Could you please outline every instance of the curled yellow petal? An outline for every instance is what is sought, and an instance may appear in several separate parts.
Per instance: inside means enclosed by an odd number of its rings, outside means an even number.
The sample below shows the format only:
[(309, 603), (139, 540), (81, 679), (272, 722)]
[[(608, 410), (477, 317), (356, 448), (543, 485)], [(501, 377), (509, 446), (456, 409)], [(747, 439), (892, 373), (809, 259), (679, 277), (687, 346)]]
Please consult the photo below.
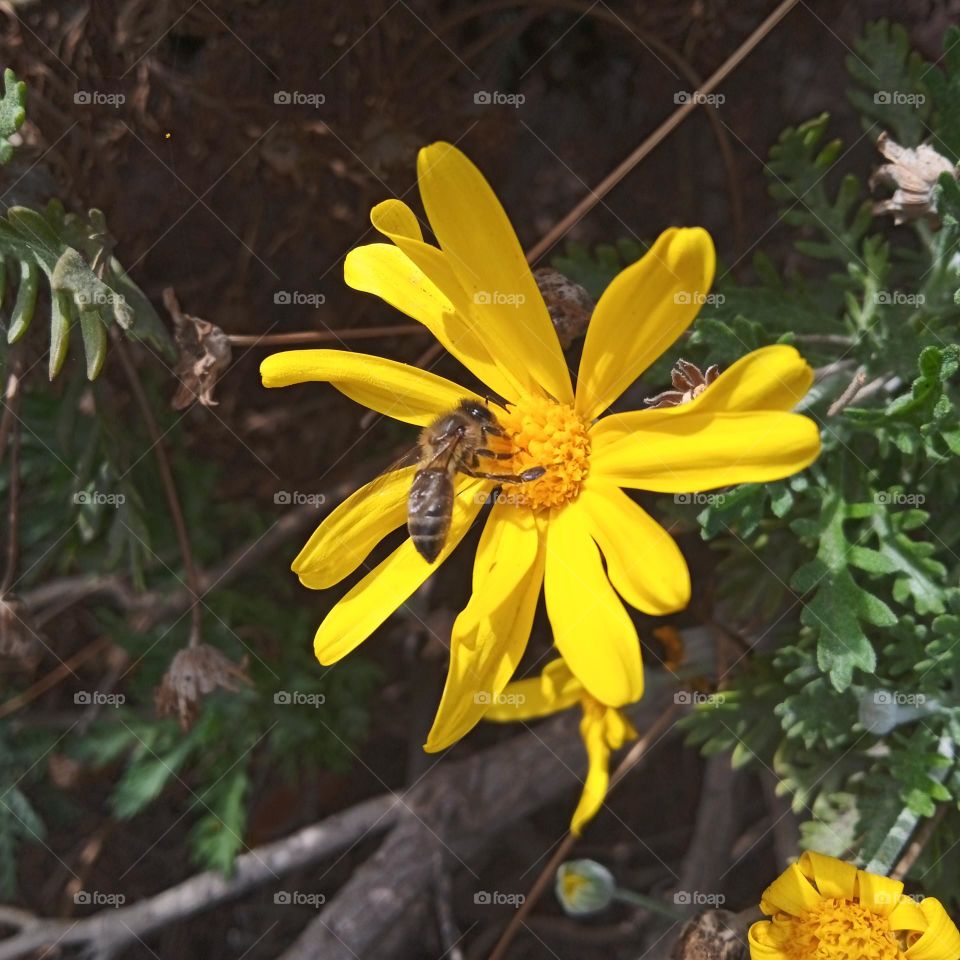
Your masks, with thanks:
[(763, 892), (760, 907), (764, 914), (771, 915), (782, 912), (797, 917), (813, 909), (821, 902), (822, 898), (818, 891), (802, 872), (797, 863), (789, 865), (785, 871)]
[(857, 891), (857, 869), (853, 864), (813, 851), (804, 851), (798, 861), (798, 866), (807, 879), (813, 881), (821, 896), (830, 899), (854, 899)]
[(533, 513), (498, 504), (491, 511), (479, 543), (474, 567), (473, 590), (469, 603), (455, 621), (450, 640), (450, 664), (439, 708), (424, 749), (430, 752), (441, 751), (461, 738), (479, 722), (492, 704), (496, 704), (525, 651), (543, 578), (544, 552), (536, 518)]
[(751, 960), (789, 960), (788, 954), (784, 952), (779, 943), (775, 938), (773, 924), (769, 921), (759, 921), (751, 925), (748, 934), (748, 940)]
[(895, 908), (901, 901), (904, 884), (900, 881), (861, 870), (857, 873), (858, 896), (861, 903), (868, 908), (879, 915), (889, 917)]
[(546, 605), (557, 648), (573, 673), (594, 698), (608, 706), (620, 706), (638, 700), (643, 693), (643, 675), (638, 636), (635, 628), (603, 569), (599, 551), (589, 532), (587, 514), (575, 503), (552, 512), (548, 529), (545, 580)]
[(475, 165), (450, 143), (438, 142), (419, 151), (417, 166), (419, 186), (425, 210), (437, 240), (473, 309), (492, 354), (500, 366), (509, 369), (528, 394), (539, 395), (542, 391), (564, 404), (574, 401), (570, 378), (554, 326), (514, 231), (496, 195)]
[(586, 482), (577, 503), (588, 515), (590, 532), (598, 544), (606, 562), (608, 576), (619, 594), (631, 605), (648, 614), (660, 616), (685, 608), (690, 599), (690, 580), (687, 565), (676, 543), (666, 530), (619, 488), (601, 480)]
[(926, 928), (918, 940), (905, 951), (906, 960), (956, 960), (960, 955), (960, 932), (939, 901), (934, 898), (925, 898), (919, 906), (926, 922)]
[(457, 406), (461, 399), (468, 398), (480, 401), (476, 394), (444, 378), (421, 369), (377, 356), (341, 350), (316, 349), (285, 351), (268, 356), (261, 364), (261, 374), (264, 386), (272, 388), (312, 381), (328, 382), (353, 400), (394, 419), (423, 426)]
[(738, 360), (720, 375), (716, 381), (691, 403), (702, 409), (737, 411), (767, 410), (788, 412), (798, 405), (809, 390), (814, 378), (813, 370), (794, 347), (787, 345), (771, 345), (753, 351)]
[(316, 633), (314, 647), (317, 658), (324, 666), (334, 663), (353, 650), (386, 620), (439, 566), (455, 548), (472, 524), (482, 505), (482, 498), (477, 496), (477, 491), (490, 486), (474, 482), (462, 490), (455, 499), (451, 525), (447, 540), (436, 562), (430, 564), (420, 556), (409, 538), (351, 589), (328, 614)]
[(605, 709), (602, 705), (594, 703), (585, 705), (580, 727), (581, 736), (584, 742), (588, 757), (588, 770), (579, 801), (572, 817), (570, 830), (576, 837), (581, 834), (584, 826), (597, 814), (605, 799), (609, 783), (609, 766), (610, 748), (606, 740), (604, 718)]
[(407, 501), (414, 471), (413, 467), (394, 471), (363, 486), (340, 504), (321, 523), (292, 563), (292, 568), (304, 585), (312, 589), (326, 589), (348, 576), (383, 538), (406, 521)]
[(701, 228), (673, 229), (664, 232), (642, 258), (615, 277), (599, 300), (587, 331), (577, 384), (576, 409), (587, 421), (596, 418), (654, 361), (672, 345), (694, 319), (712, 283), (715, 269), (715, 250), (709, 234)]
[(559, 658), (550, 662), (539, 676), (510, 683), (503, 689), (503, 696), (490, 706), (484, 715), (485, 720), (500, 722), (518, 722), (542, 718), (569, 708), (580, 702), (584, 695), (584, 688), (571, 672), (563, 660)]

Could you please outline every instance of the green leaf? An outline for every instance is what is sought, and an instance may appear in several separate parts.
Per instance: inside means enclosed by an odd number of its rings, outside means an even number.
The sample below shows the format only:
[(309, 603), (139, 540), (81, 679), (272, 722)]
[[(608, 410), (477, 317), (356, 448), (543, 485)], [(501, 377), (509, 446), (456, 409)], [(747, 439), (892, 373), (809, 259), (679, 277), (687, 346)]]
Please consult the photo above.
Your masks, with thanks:
[(4, 83), (4, 92), (0, 102), (0, 166), (6, 163), (11, 159), (13, 152), (13, 147), (9, 142), (9, 137), (19, 129), (26, 117), (25, 103), (26, 93), (26, 83), (18, 81), (13, 71), (9, 68), (4, 71), (3, 79)]

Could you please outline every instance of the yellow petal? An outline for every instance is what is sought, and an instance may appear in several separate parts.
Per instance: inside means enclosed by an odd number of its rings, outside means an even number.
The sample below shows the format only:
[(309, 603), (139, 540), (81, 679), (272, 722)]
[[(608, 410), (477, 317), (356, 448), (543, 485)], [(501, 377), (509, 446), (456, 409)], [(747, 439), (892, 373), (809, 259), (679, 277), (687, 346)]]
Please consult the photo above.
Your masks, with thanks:
[(749, 929), (748, 938), (751, 960), (789, 960), (789, 955), (785, 953), (777, 942), (771, 935), (773, 931), (773, 924), (766, 920), (753, 923)]
[(543, 578), (544, 552), (536, 518), (532, 511), (518, 510), (511, 505), (498, 504), (493, 507), (480, 540), (474, 567), (473, 590), (469, 603), (456, 619), (451, 636), (448, 675), (438, 711), (424, 748), (428, 752), (440, 751), (460, 739), (480, 721), (491, 704), (496, 704), (525, 652)]
[(337, 583), (352, 572), (380, 540), (405, 522), (409, 491), (415, 467), (393, 471), (366, 484), (337, 506), (319, 526), (292, 563), (292, 568), (306, 587), (313, 589), (325, 589)]
[(398, 247), (392, 244), (376, 243), (357, 248), (348, 253), (344, 266), (344, 281), (354, 289), (373, 294), (424, 325), (440, 342), (446, 350), (497, 393), (512, 389), (499, 372), (482, 339), (475, 334), (467, 320), (459, 315), (453, 303), (419, 267)]
[(926, 917), (919, 904), (912, 897), (902, 897), (888, 917), (890, 928), (895, 931), (909, 931), (920, 932), (926, 929), (927, 925)]
[(577, 386), (576, 410), (588, 421), (598, 416), (654, 361), (672, 345), (694, 319), (712, 283), (715, 269), (715, 250), (709, 234), (701, 228), (672, 229), (661, 235), (643, 258), (620, 273), (605, 290), (597, 305), (586, 335)]
[(481, 173), (463, 154), (449, 143), (439, 142), (419, 151), (417, 167), (421, 196), (431, 226), (454, 274), (472, 303), (493, 356), (502, 367), (508, 367), (528, 393), (537, 394), (542, 390), (564, 404), (573, 401), (570, 377), (553, 324), (514, 231), (500, 203)]
[(919, 905), (928, 926), (922, 936), (905, 951), (906, 960), (956, 960), (960, 955), (960, 933), (940, 902), (934, 898), (925, 898)]
[(793, 863), (762, 893), (760, 908), (767, 915), (783, 912), (795, 917), (799, 917), (819, 904), (822, 898), (810, 881), (805, 877), (798, 864)]
[(454, 549), (472, 524), (482, 505), (482, 498), (477, 494), (492, 485), (474, 482), (463, 489), (455, 499), (451, 525), (446, 544), (435, 562), (431, 565), (418, 554), (409, 538), (351, 589), (333, 608), (320, 626), (315, 637), (314, 648), (318, 660), (325, 665), (336, 662), (354, 649), (386, 620), (432, 574)]
[(669, 410), (647, 410), (604, 418), (590, 434), (602, 438), (608, 428), (621, 434), (614, 442), (594, 444), (591, 456), (591, 476), (616, 485), (658, 492), (696, 492), (739, 483), (769, 481), (786, 477), (803, 469), (817, 457), (821, 446), (816, 422), (801, 415), (773, 411), (714, 413), (680, 407)]
[(348, 397), (384, 415), (409, 423), (423, 426), (452, 409), (464, 398), (481, 400), (476, 394), (444, 378), (412, 366), (377, 356), (342, 350), (315, 349), (286, 351), (268, 356), (260, 365), (264, 387), (281, 387), (309, 381), (329, 382)]
[(416, 219), (408, 207), (398, 200), (387, 200), (375, 206), (371, 212), (371, 222), (376, 229), (392, 240), (413, 265), (422, 273), (451, 304), (459, 322), (445, 321), (445, 335), (454, 347), (470, 357), (472, 366), (487, 386), (507, 400), (514, 401), (526, 391), (527, 376), (519, 371), (519, 365), (499, 356), (499, 352), (490, 354), (492, 364), (482, 364), (480, 350), (472, 345), (479, 342), (488, 353), (489, 336), (478, 312), (479, 308), (463, 289), (444, 252), (438, 248), (423, 241)]
[(859, 901), (866, 907), (880, 916), (889, 917), (902, 898), (904, 884), (900, 881), (861, 870), (857, 876)]
[(643, 691), (643, 677), (639, 643), (635, 627), (604, 572), (599, 551), (589, 532), (587, 515), (576, 502), (551, 513), (548, 529), (545, 580), (546, 607), (553, 630), (555, 643), (572, 672), (595, 699), (608, 706), (621, 706), (639, 699)]
[(590, 532), (598, 544), (606, 562), (607, 573), (614, 587), (627, 602), (647, 614), (659, 616), (683, 609), (690, 599), (690, 580), (687, 566), (678, 546), (666, 530), (616, 486), (592, 478), (584, 485), (577, 503), (588, 515)]
[(588, 771), (579, 802), (573, 814), (570, 829), (575, 836), (580, 836), (584, 826), (597, 814), (605, 799), (609, 782), (609, 764), (610, 750), (605, 737), (603, 709), (599, 704), (593, 704), (585, 708), (580, 730), (588, 754)]
[(755, 350), (738, 360), (720, 375), (716, 381), (690, 404), (701, 409), (739, 411), (764, 410), (789, 412), (800, 402), (809, 390), (814, 378), (813, 370), (794, 347), (786, 345), (772, 345)]
[(606, 708), (604, 720), (605, 728), (605, 739), (612, 750), (620, 749), (627, 741), (638, 738), (638, 733), (623, 711), (612, 708)]
[(485, 720), (499, 722), (518, 722), (542, 718), (569, 708), (580, 702), (584, 694), (584, 688), (573, 675), (563, 660), (559, 658), (548, 663), (540, 676), (510, 683), (504, 688), (502, 697), (488, 709), (484, 716)]
[(812, 880), (822, 897), (828, 899), (854, 899), (856, 892), (858, 871), (855, 865), (830, 856), (811, 851), (804, 851), (798, 861), (798, 865), (808, 880)]

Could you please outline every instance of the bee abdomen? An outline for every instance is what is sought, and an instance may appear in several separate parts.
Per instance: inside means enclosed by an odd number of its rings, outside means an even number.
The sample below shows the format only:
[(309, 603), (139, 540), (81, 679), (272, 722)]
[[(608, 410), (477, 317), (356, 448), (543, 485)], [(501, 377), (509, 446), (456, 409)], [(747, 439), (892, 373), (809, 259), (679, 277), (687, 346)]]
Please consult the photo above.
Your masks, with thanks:
[(431, 468), (417, 471), (411, 487), (408, 503), (408, 529), (415, 548), (429, 563), (433, 563), (443, 548), (449, 530), (453, 508), (454, 486), (451, 478), (446, 470)]

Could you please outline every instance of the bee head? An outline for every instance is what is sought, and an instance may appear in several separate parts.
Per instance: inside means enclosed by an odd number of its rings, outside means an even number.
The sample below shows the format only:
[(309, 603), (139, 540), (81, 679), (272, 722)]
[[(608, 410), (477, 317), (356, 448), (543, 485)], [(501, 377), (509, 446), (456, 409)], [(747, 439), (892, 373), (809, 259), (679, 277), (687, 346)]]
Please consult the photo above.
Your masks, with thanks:
[(486, 405), (480, 402), (470, 399), (462, 399), (458, 407), (464, 414), (481, 423), (486, 424), (496, 424), (496, 418)]

